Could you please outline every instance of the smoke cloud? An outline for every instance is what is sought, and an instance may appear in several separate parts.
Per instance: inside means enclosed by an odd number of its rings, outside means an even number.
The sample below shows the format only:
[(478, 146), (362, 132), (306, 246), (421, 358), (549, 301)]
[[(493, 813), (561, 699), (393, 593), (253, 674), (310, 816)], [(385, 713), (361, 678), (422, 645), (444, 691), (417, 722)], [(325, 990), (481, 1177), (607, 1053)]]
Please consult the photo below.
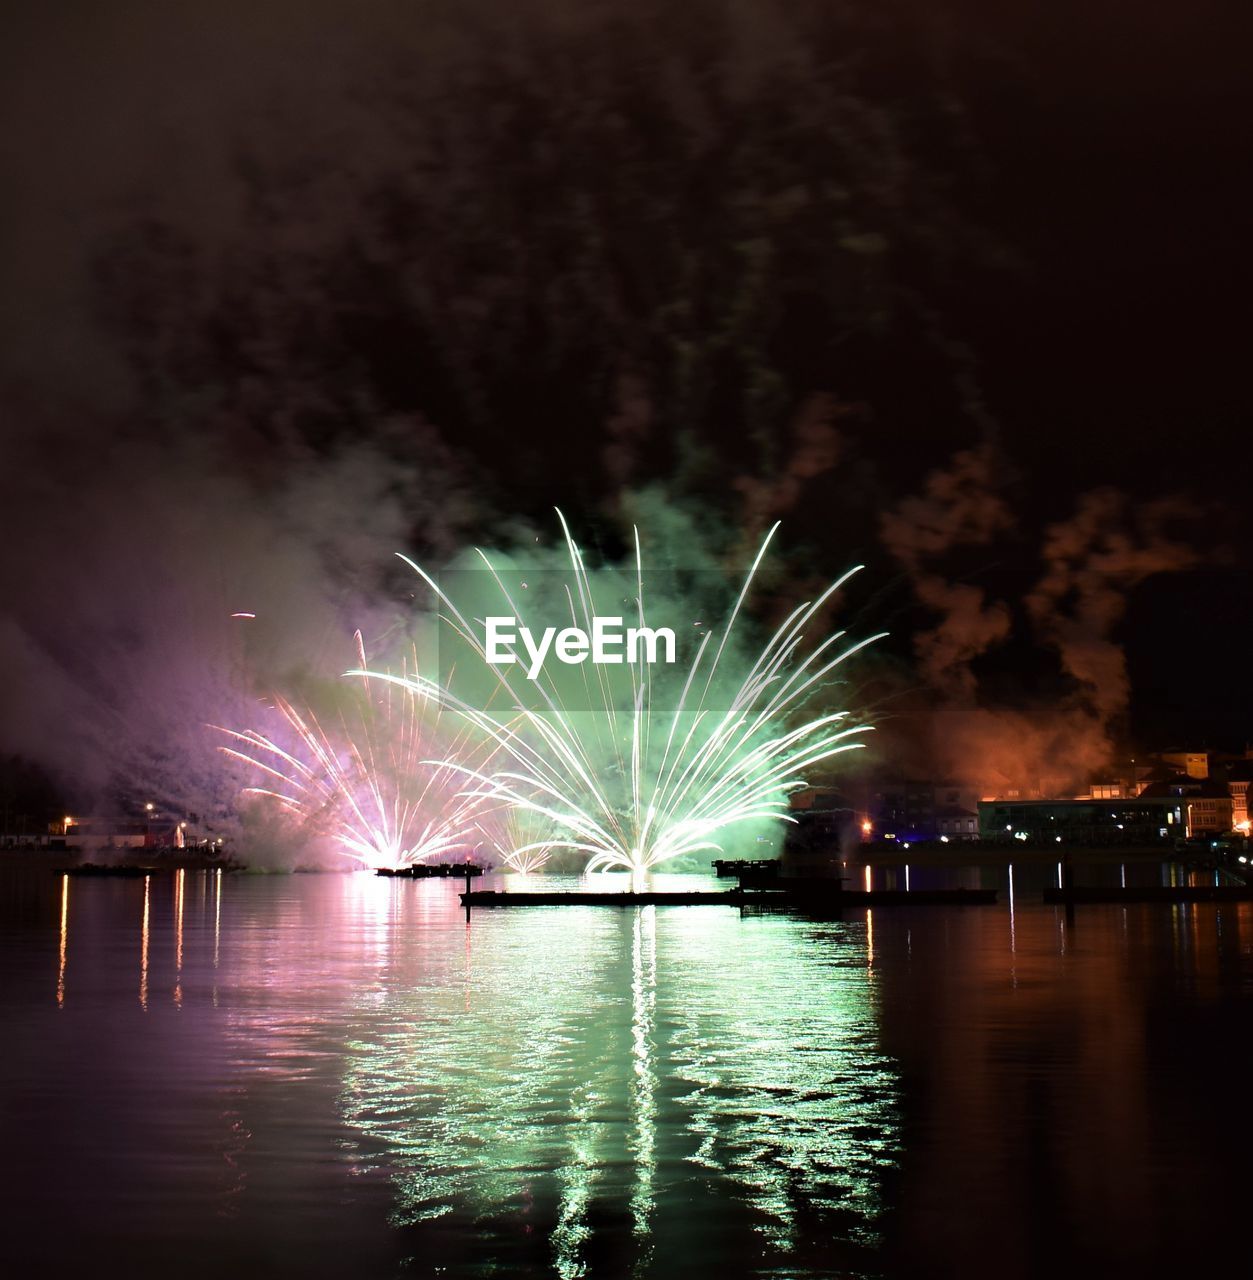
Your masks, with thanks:
[[(1012, 472), (991, 446), (960, 453), (926, 479), (921, 494), (907, 498), (885, 514), (880, 525), (884, 545), (907, 572), (917, 601), (940, 620), (915, 634), (916, 673), (932, 694), (925, 716), (928, 747), (922, 764), (984, 792), (1065, 793), (1108, 764), (1123, 728), (1130, 695), (1124, 646), (1117, 630), (1132, 591), (1153, 575), (1183, 570), (1199, 562), (1198, 550), (1181, 540), (1174, 528), (1197, 513), (1185, 499), (1174, 497), (1139, 504), (1123, 493), (1108, 487), (1080, 496), (1074, 516), (1047, 526), (1039, 550), (1044, 572), (1018, 599), (990, 600), (983, 586), (947, 577), (936, 568), (962, 549), (990, 546), (1014, 530), (1015, 521), (1003, 491)], [(987, 692), (980, 680), (978, 661), (1008, 643), (1034, 639), (1056, 654), (1064, 683), (1052, 686), (1051, 696), (1006, 705)], [(909, 753), (919, 767), (917, 746)]]
[(1002, 602), (987, 602), (985, 590), (969, 582), (951, 582), (933, 568), (934, 563), (959, 548), (986, 546), (1013, 526), (1013, 519), (1001, 492), (1007, 468), (991, 446), (959, 452), (948, 465), (927, 477), (922, 495), (908, 497), (881, 517), (881, 536), (886, 549), (907, 571), (919, 602), (940, 618), (932, 628), (916, 633), (914, 644), (921, 676), (936, 689), (957, 699), (973, 699), (977, 682), (971, 668), (972, 661), (1008, 637), (1011, 627), (1010, 609)]
[(141, 431), (94, 434), (71, 424), (8, 439), (3, 450), (9, 473), (25, 477), (8, 501), (9, 534), (0, 550), (0, 588), (6, 605), (0, 629), (0, 668), (5, 671), (5, 708), (0, 720), (0, 749), (36, 756), (74, 792), (104, 805), (114, 796), (148, 795), (199, 813), (225, 809), (230, 788), (205, 723), (247, 723), (260, 697), (314, 674), (337, 674), (353, 664), (352, 633), (359, 627), (381, 647), (407, 627), (406, 601), (389, 577), (395, 549), (418, 545), (442, 555), (458, 538), (468, 509), (451, 455), (415, 427), (411, 455), (402, 458), (388, 432), (320, 457), (311, 451), (238, 458), (202, 432), (160, 438)]
[(1024, 602), (1039, 634), (1056, 649), (1064, 670), (1081, 686), (1082, 694), (1104, 724), (1127, 709), (1130, 692), (1124, 651), (1113, 634), (1125, 611), (1130, 591), (1152, 575), (1188, 569), (1198, 563), (1198, 552), (1172, 534), (1169, 527), (1198, 514), (1194, 507), (1179, 497), (1138, 504), (1121, 492), (1106, 488), (1082, 496), (1074, 517), (1047, 528), (1042, 553), (1047, 570)]

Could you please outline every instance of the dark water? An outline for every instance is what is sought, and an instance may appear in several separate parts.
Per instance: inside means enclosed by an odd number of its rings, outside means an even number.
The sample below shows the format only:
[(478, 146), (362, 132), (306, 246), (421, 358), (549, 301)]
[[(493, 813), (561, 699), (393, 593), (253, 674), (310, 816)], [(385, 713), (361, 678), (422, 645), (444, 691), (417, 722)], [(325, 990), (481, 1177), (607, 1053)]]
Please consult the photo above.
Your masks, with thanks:
[(1253, 909), (1248, 905), (1084, 907), (1069, 920), (1030, 892), (1050, 871), (1020, 872), (1013, 907), (876, 909), (829, 922), (719, 908), (537, 909), (477, 913), (467, 926), (452, 883), (387, 881), (366, 875), (227, 876), (195, 871), (140, 880), (83, 880), (8, 868), (0, 879), (0, 1136), (4, 1160), (0, 1269), (7, 1275), (390, 1277), (766, 1276), (1199, 1274), (1225, 1244), (1244, 1249), (1250, 1139), (1244, 1044), (1253, 1007)]

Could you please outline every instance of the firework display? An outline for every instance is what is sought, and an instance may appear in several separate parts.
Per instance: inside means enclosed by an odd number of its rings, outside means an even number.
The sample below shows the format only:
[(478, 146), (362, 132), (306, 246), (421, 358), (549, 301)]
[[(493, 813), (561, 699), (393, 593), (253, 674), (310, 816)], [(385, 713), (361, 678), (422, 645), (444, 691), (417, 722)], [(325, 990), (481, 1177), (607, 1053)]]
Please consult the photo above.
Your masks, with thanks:
[(465, 725), (445, 714), (441, 700), (415, 681), (412, 687), (366, 678), (341, 690), (339, 710), (327, 721), (277, 695), (273, 700), (283, 726), (272, 734), (219, 728), (233, 740), (221, 750), (266, 775), (267, 784), (247, 788), (247, 794), (272, 799), (310, 835), (330, 837), (339, 850), (368, 868), (401, 868), (472, 853), (484, 838), (479, 823), (491, 806), (483, 796), (466, 789), (462, 765), (449, 762), (481, 756)]
[(553, 822), (531, 810), (516, 806), (511, 806), (488, 815), (479, 825), (485, 842), (484, 847), (491, 850), (503, 866), (518, 873), (527, 874), (538, 871), (545, 867), (555, 849), (561, 848), (563, 843)]
[[(754, 655), (737, 643), (745, 605), (777, 525), (765, 537), (720, 628), (703, 629), (690, 662), (664, 689), (642, 649), (635, 659), (593, 669), (579, 666), (579, 699), (572, 703), (565, 673), (494, 662), (474, 622), (422, 566), (404, 559), (436, 594), (455, 633), (494, 676), (497, 698), (509, 708), (507, 720), (420, 676), (361, 671), (356, 674), (393, 683), (415, 696), (440, 702), (478, 730), (494, 749), (489, 766), (444, 761), (465, 778), (469, 796), (479, 802), (504, 804), (552, 824), (551, 844), (587, 855), (586, 871), (618, 869), (637, 873), (680, 857), (719, 848), (718, 837), (741, 824), (788, 819), (788, 795), (806, 785), (807, 770), (861, 744), (856, 738), (866, 729), (844, 710), (823, 709), (829, 686), (843, 663), (878, 636), (850, 643), (842, 630), (812, 640), (823, 612), (856, 568), (790, 612)], [(609, 612), (598, 607), (596, 579), (562, 517), (568, 567), (567, 602), (575, 633), (593, 636)], [(644, 557), (636, 530), (634, 561), (637, 632), (653, 632), (646, 606)], [(516, 617), (523, 613), (514, 593), (487, 553), (479, 556), (499, 588), (502, 604)]]
[[(557, 849), (586, 857), (586, 871), (640, 871), (714, 849), (733, 831), (789, 819), (788, 796), (805, 785), (811, 769), (857, 746), (866, 726), (828, 703), (838, 668), (877, 636), (854, 642), (823, 627), (824, 613), (856, 568), (794, 608), (755, 652), (745, 643), (745, 609), (777, 524), (766, 534), (719, 626), (702, 626), (692, 635), (690, 660), (675, 664), (674, 631), (654, 624), (641, 538), (635, 530), (629, 605), (634, 625), (621, 632), (621, 578), (613, 575), (606, 589), (559, 514), (564, 538), (563, 602), (571, 627), (542, 629), (542, 646), (519, 624), (530, 654), (521, 662), (499, 648), (503, 615), (478, 620), (416, 562), (402, 557), (439, 600), (441, 621), (463, 647), (487, 693), (473, 699), (407, 665), (399, 672), (371, 670), (360, 647), (355, 694), (329, 724), (280, 696), (274, 700), (285, 731), (225, 730), (234, 742), (225, 752), (267, 774), (267, 784), (248, 791), (274, 799), (309, 830), (332, 837), (342, 850), (368, 867), (401, 867), (486, 848), (513, 870), (537, 871)], [(511, 620), (527, 617), (517, 585), (494, 558), (479, 550), (482, 571)], [(604, 651), (625, 638), (624, 652)]]

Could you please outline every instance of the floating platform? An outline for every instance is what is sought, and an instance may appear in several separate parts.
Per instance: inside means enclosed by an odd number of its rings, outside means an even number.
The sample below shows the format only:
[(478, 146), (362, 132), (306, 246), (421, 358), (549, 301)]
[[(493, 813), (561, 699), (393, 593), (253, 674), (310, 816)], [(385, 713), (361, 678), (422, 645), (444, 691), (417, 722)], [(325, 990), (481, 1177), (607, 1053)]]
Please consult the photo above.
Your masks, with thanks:
[(978, 889), (848, 892), (836, 885), (826, 891), (750, 890), (735, 889), (726, 891), (695, 890), (599, 892), (585, 891), (518, 892), (477, 890), (460, 893), (461, 902), (467, 907), (583, 906), (637, 907), (647, 905), (807, 908), (825, 911), (887, 906), (934, 905), (993, 905), (997, 899), (996, 889)]
[(1061, 905), (1139, 903), (1221, 902), (1253, 901), (1253, 886), (1245, 885), (1191, 886), (1098, 887), (1044, 888), (1043, 899), (1045, 903)]
[(649, 891), (629, 892), (555, 891), (515, 892), (480, 890), (460, 893), (460, 898), (466, 907), (533, 906), (585, 906), (590, 905), (628, 907), (652, 905), (683, 905), (740, 906), (747, 899), (755, 899), (766, 895), (746, 894), (735, 891)]
[(376, 876), (395, 878), (472, 878), (481, 876), (485, 873), (483, 868), (473, 864), (421, 864), (399, 869), (381, 868), (376, 869)]
[(837, 891), (850, 877), (832, 872), (825, 874), (795, 874), (795, 868), (786, 869), (779, 858), (768, 859), (714, 860), (712, 865), (718, 878), (736, 878), (743, 889), (783, 889), (795, 893), (806, 891), (825, 893)]
[(776, 857), (768, 859), (714, 859), (711, 864), (718, 878), (740, 878), (745, 872), (755, 872), (761, 874), (777, 873), (779, 861)]

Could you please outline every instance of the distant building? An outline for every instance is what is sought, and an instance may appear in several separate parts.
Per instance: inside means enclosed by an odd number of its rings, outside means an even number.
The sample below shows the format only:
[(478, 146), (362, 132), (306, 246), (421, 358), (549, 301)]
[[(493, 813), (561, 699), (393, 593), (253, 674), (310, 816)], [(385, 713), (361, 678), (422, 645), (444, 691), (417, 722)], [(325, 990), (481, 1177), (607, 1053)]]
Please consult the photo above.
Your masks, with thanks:
[(1106, 800), (1115, 799), (1129, 799), (1140, 795), (1151, 782), (1174, 776), (1177, 770), (1159, 762), (1130, 759), (1090, 778), (1086, 794), (1073, 798)]
[(935, 818), (936, 833), (939, 838), (955, 841), (977, 840), (979, 836), (978, 812), (976, 808), (957, 805), (937, 807)]
[(833, 874), (845, 847), (860, 838), (858, 811), (848, 800), (842, 791), (825, 787), (810, 787), (789, 796), (789, 815), (793, 820), (785, 827), (780, 855), (785, 874)]
[(973, 840), (978, 838), (978, 815), (974, 791), (957, 783), (922, 780), (903, 780), (895, 783), (879, 780), (871, 790), (867, 806), (866, 819), (870, 829), (863, 828), (864, 837), (875, 840), (897, 840), (910, 843), (937, 840)]
[(1186, 836), (1228, 833), (1233, 829), (1233, 799), (1227, 783), (1208, 780), (1208, 763), (1205, 779), (1191, 774), (1179, 774), (1165, 781), (1152, 783), (1142, 794), (1141, 798), (1162, 798), (1178, 802), (1182, 810)]
[[(982, 795), (958, 783), (892, 776), (880, 765), (860, 782), (857, 818), (862, 841), (914, 843), (1014, 839), (1054, 843), (1123, 844), (1174, 844), (1177, 840), (1239, 832), (1249, 835), (1253, 820), (1253, 749), (1239, 756), (1206, 750), (1135, 754), (1113, 759), (1105, 770), (1091, 777), (1082, 794), (1077, 794), (1063, 778), (1040, 779), (1030, 787), (1020, 782), (996, 794)], [(799, 806), (816, 803), (804, 792)]]
[(1253, 780), (1253, 760), (1246, 760), (1235, 763), (1226, 770), (1226, 781), (1232, 804), (1232, 827), (1247, 834), (1250, 832), (1249, 791), (1250, 784)]
[(982, 839), (1008, 840), (1015, 839), (1034, 844), (1046, 843), (1101, 845), (1170, 843), (1186, 835), (1186, 800), (1177, 795), (1148, 796), (1146, 792), (1137, 797), (1123, 799), (1037, 800), (993, 800), (978, 803), (979, 834)]
[(853, 838), (858, 820), (858, 811), (842, 791), (832, 788), (817, 786), (793, 793), (789, 798), (789, 815), (794, 821), (785, 834), (786, 842), (797, 847), (812, 843), (839, 844)]
[(1081, 839), (1100, 843), (1168, 840), (1226, 834), (1234, 829), (1249, 834), (1249, 790), (1253, 783), (1253, 752), (1241, 757), (1206, 751), (1174, 751), (1128, 759), (1091, 779), (1085, 794), (1069, 799), (1050, 800), (1007, 792), (979, 803), (979, 831), (982, 839), (1020, 838), (1032, 840)]
[(62, 825), (64, 847), (68, 849), (121, 848), (184, 848), (184, 833), (186, 824), (172, 818), (116, 821), (90, 818), (79, 820), (67, 818)]
[(1098, 800), (1116, 800), (1133, 798), (1141, 794), (1147, 784), (1145, 781), (1126, 778), (1114, 779), (1107, 777), (1101, 777), (1090, 782), (1086, 795), (1074, 798)]
[(51, 838), (43, 832), (34, 833), (27, 829), (24, 822), (18, 830), (0, 829), (0, 848), (41, 847), (48, 847)]
[(1211, 753), (1207, 751), (1195, 752), (1159, 752), (1155, 758), (1164, 764), (1170, 766), (1176, 771), (1194, 779), (1203, 780), (1208, 778), (1210, 774)]

